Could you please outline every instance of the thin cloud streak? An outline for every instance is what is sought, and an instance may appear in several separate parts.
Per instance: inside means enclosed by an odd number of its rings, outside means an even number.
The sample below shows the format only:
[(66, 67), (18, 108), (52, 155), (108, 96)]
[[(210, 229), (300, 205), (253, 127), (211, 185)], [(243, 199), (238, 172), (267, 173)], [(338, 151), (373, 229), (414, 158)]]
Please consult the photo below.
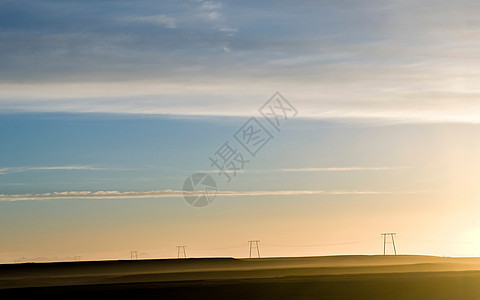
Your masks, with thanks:
[(342, 171), (377, 171), (396, 170), (411, 169), (414, 167), (325, 167), (321, 168), (292, 168), (278, 169), (274, 171), (283, 172), (319, 172)]
[[(403, 170), (412, 169), (415, 167), (405, 166), (401, 166), (399, 167), (319, 167), (309, 168), (311, 167), (303, 168), (290, 168), (268, 169), (244, 170), (239, 170), (235, 171), (231, 170), (225, 170), (226, 173), (267, 173), (300, 172), (337, 172), (360, 171), (380, 171), (399, 170)], [(200, 172), (209, 173), (218, 173), (218, 170), (204, 170)]]
[[(0, 194), (0, 201), (10, 202), (13, 201), (38, 200), (73, 199), (126, 199), (149, 198), (161, 198), (184, 197), (184, 191), (168, 190), (158, 190), (142, 192), (98, 191), (94, 192), (90, 191), (72, 191), (48, 193), (36, 194)], [(366, 195), (389, 194), (410, 194), (431, 193), (431, 191), (379, 191), (357, 190), (350, 191), (342, 190), (280, 190), (278, 191), (218, 191), (216, 196), (228, 196), (232, 197), (241, 196), (284, 196), (307, 195)], [(192, 193), (188, 193), (188, 196), (202, 195), (202, 192)]]
[[(189, 79), (184, 79), (185, 83), (176, 83), (169, 79), (160, 79), (154, 80), (137, 80), (120, 82), (70, 83), (0, 83), (0, 110), (7, 112), (25, 111), (36, 112), (116, 113), (135, 114), (149, 114), (203, 116), (250, 116), (253, 112), (248, 108), (268, 98), (275, 89), (273, 82), (259, 78), (254, 82), (245, 78), (238, 78), (238, 82), (243, 82), (240, 86), (249, 86), (248, 95), (235, 84), (216, 79), (215, 84), (207, 80), (202, 83), (194, 83)], [(307, 82), (286, 83), (282, 83), (281, 93), (290, 100), (294, 101), (304, 118), (325, 119), (341, 118), (354, 120), (359, 119), (390, 120), (420, 123), (442, 122), (449, 123), (480, 123), (480, 104), (478, 100), (480, 93), (468, 87), (470, 92), (438, 91), (394, 93), (386, 91), (334, 90), (335, 86), (323, 87), (323, 91)], [(221, 52), (233, 51), (229, 43), (221, 43)], [(231, 103), (241, 102), (246, 104), (241, 108), (232, 110)]]
[(10, 167), (0, 168), (0, 174), (4, 175), (10, 173), (26, 172), (31, 171), (49, 171), (70, 170), (111, 170), (107, 168), (92, 167), (94, 166), (84, 165), (73, 165), (71, 166), (50, 166), (28, 167)]
[(131, 22), (147, 23), (159, 25), (172, 29), (177, 28), (177, 21), (174, 17), (162, 14), (157, 14), (159, 15), (137, 16), (130, 16), (119, 19), (120, 21)]

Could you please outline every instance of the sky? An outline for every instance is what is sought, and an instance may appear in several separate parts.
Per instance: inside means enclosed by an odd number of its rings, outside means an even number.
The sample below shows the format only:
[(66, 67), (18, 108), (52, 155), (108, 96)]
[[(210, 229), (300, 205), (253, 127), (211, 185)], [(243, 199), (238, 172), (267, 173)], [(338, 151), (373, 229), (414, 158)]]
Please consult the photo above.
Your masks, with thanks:
[[(398, 253), (458, 256), (480, 256), (478, 209), (480, 106), (479, 96), (480, 4), (476, 1), (203, 1), (4, 1), (0, 1), (0, 239), (0, 263), (89, 259), (130, 259), (130, 251), (138, 251), (141, 258), (177, 257), (176, 245), (186, 245), (188, 256), (248, 256), (248, 240), (261, 240), (260, 249), (263, 256), (289, 256), (351, 254), (380, 254), (383, 250), (381, 232), (396, 232)], [(195, 208), (185, 201), (182, 190), (186, 178), (197, 171), (211, 175), (217, 185), (217, 194), (211, 205)], [(227, 142), (241, 155), (245, 163), (241, 172), (221, 174), (210, 160)], [(260, 123), (269, 138), (254, 156), (236, 139), (252, 118)], [(279, 129), (272, 125), (260, 109), (278, 91), (291, 106)]]

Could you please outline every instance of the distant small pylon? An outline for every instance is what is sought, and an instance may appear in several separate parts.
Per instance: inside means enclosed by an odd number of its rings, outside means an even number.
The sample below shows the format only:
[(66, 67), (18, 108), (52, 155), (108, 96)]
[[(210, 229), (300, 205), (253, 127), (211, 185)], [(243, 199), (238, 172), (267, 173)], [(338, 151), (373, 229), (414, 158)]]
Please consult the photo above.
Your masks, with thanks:
[(130, 251), (131, 256), (131, 260), (138, 260), (138, 251)]
[[(392, 244), (393, 245), (394, 255), (397, 255), (396, 247), (395, 242), (394, 235), (395, 237), (396, 233), (382, 233), (383, 241), (383, 255), (386, 255), (386, 244), (388, 243)], [(387, 241), (387, 236), (390, 236), (391, 240), (390, 242)]]
[(177, 257), (178, 259), (183, 258), (187, 258), (186, 253), (186, 246), (179, 246), (175, 247), (177, 248)]
[(249, 242), (250, 253), (249, 251), (249, 257), (252, 258), (252, 249), (255, 253), (255, 248), (257, 253), (258, 258), (260, 258), (259, 246), (260, 240), (252, 240), (247, 242)]

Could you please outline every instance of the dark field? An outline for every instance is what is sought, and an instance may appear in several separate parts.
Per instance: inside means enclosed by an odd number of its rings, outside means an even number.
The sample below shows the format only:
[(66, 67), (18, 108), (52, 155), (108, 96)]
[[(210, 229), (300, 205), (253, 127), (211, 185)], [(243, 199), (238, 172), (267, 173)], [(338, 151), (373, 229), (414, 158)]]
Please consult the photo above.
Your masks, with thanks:
[(246, 259), (217, 258), (211, 259), (153, 260), (20, 264), (0, 266), (0, 300), (23, 296), (47, 296), (51, 299), (78, 299), (88, 297), (98, 297), (128, 299), (204, 299), (208, 298), (239, 299), (252, 298), (299, 299), (480, 299), (480, 258), (447, 258), (423, 256), (331, 256), (325, 257)]

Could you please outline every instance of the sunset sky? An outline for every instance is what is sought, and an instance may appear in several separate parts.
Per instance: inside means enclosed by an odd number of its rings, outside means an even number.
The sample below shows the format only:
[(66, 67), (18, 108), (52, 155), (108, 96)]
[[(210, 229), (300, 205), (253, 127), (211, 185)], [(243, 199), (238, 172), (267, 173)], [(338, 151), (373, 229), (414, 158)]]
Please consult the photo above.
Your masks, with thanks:
[[(480, 190), (478, 183), (480, 176), (480, 2), (472, 1), (170, 1), (3, 1), (0, 5), (0, 262), (87, 259), (130, 259), (130, 250), (138, 250), (141, 258), (176, 257), (175, 245), (186, 245), (188, 256), (248, 256), (248, 240), (258, 239), (263, 256), (289, 256), (347, 254), (378, 254), (382, 252), (381, 232), (396, 232), (398, 253), (456, 256), (480, 256)], [(227, 140), (235, 144), (234, 134), (252, 117), (258, 118), (273, 137), (254, 158), (245, 151), (246, 167), (229, 182), (212, 167), (209, 159)], [(198, 171), (210, 173), (217, 183), (218, 195), (210, 205), (200, 208), (190, 206), (181, 195), (185, 178)], [(279, 132), (261, 116), (259, 109), (278, 90), (299, 113), (285, 121)]]

